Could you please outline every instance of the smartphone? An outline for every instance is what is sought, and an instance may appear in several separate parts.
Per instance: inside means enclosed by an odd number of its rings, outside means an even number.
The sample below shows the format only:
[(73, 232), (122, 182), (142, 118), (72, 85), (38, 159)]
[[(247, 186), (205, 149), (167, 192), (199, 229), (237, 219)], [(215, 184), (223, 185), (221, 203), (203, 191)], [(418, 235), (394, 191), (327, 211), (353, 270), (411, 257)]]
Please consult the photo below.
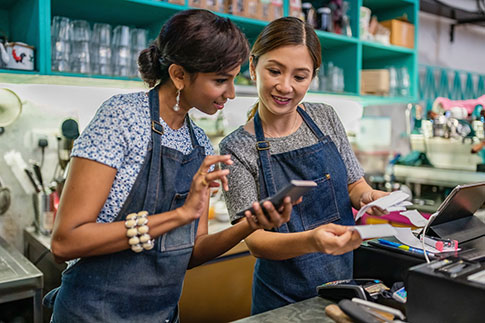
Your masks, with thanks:
[[(316, 182), (309, 180), (291, 180), (289, 184), (274, 195), (270, 197), (264, 199), (259, 202), (264, 213), (267, 215), (267, 210), (261, 205), (266, 201), (270, 201), (277, 210), (283, 205), (283, 201), (286, 196), (288, 196), (291, 198), (291, 202), (295, 202), (308, 191), (317, 186)], [(252, 206), (236, 214), (240, 216), (244, 216), (244, 213), (248, 210), (253, 214), (255, 213)]]

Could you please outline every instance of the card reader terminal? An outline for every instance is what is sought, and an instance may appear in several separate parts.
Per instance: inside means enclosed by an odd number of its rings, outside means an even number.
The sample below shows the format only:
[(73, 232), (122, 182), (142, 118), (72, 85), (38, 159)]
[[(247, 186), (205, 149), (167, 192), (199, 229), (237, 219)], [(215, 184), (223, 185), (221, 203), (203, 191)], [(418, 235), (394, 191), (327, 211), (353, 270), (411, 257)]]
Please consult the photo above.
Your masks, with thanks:
[(336, 301), (343, 299), (351, 299), (355, 297), (367, 300), (375, 300), (381, 292), (389, 289), (381, 280), (375, 279), (349, 279), (347, 280), (341, 280), (329, 282), (321, 285), (317, 287), (318, 295), (324, 298)]

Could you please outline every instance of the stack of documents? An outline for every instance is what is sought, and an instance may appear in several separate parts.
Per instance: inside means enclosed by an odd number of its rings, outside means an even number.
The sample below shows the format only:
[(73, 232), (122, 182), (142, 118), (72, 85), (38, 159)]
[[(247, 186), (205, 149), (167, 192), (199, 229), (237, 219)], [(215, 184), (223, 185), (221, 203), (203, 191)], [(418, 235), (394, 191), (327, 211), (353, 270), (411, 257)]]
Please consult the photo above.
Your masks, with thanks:
[[(386, 196), (376, 200), (362, 207), (357, 214), (355, 219), (356, 221), (364, 215), (371, 207), (375, 206), (390, 212), (395, 211), (403, 211), (400, 214), (408, 218), (412, 224), (418, 227), (424, 227), (427, 223), (428, 220), (421, 215), (417, 210), (406, 210), (406, 207), (412, 205), (412, 203), (405, 200), (410, 197), (407, 193), (400, 191), (395, 191)], [(412, 233), (411, 228), (394, 227), (389, 224), (376, 224), (374, 225), (361, 225), (355, 226), (351, 229), (358, 232), (362, 239), (369, 239), (385, 237), (394, 237), (403, 244), (413, 248), (417, 248), (422, 250), (422, 242)], [(426, 246), (426, 250), (433, 253), (439, 253), (440, 251), (431, 246)]]

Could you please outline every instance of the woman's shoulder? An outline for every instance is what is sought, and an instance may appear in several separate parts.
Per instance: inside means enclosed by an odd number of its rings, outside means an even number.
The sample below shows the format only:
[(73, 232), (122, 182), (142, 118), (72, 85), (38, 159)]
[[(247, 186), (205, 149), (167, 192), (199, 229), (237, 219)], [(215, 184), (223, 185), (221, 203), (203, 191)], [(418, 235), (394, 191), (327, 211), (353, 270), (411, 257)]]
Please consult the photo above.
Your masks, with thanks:
[(327, 117), (336, 115), (336, 111), (335, 110), (331, 105), (325, 103), (307, 102), (303, 102), (304, 106), (306, 110), (310, 115), (315, 116), (323, 117), (327, 116)]
[(120, 117), (131, 118), (137, 115), (149, 115), (149, 111), (145, 108), (148, 106), (148, 98), (145, 92), (135, 92), (131, 93), (118, 94), (111, 97), (102, 103), (101, 107), (98, 109), (98, 113), (109, 115), (115, 117)]
[(255, 142), (255, 136), (251, 134), (245, 130), (243, 124), (222, 139), (219, 145), (221, 149), (225, 148), (225, 149), (229, 148), (234, 149), (243, 149), (247, 144)]

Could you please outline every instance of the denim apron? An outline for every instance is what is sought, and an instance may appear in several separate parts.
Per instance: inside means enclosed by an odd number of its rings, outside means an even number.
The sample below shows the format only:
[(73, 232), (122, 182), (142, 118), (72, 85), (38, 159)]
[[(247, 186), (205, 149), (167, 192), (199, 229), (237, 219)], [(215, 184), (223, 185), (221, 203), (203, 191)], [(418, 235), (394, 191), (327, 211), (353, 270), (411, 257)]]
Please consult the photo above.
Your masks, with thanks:
[[(83, 258), (63, 273), (61, 286), (47, 294), (44, 300), (44, 305), (55, 308), (51, 322), (178, 322), (178, 302), (181, 294), (183, 282), (194, 244), (198, 225), (198, 220), (165, 233), (155, 240), (155, 247), (151, 250), (135, 253), (130, 249), (106, 255)], [(149, 97), (152, 133), (145, 161), (130, 193), (115, 221), (124, 221), (129, 213), (145, 210), (152, 214), (166, 212), (182, 206), (187, 196), (193, 177), (205, 157), (205, 150), (198, 143), (188, 117), (187, 121), (194, 151), (187, 155), (173, 149), (161, 145), (162, 126), (159, 122), (159, 106), (158, 87), (149, 91)]]
[[(344, 163), (335, 145), (329, 136), (325, 136), (305, 111), (298, 106), (297, 111), (313, 133), (318, 139), (318, 143), (311, 146), (273, 155), (269, 153), (269, 142), (265, 140), (261, 120), (257, 112), (254, 118), (254, 124), (259, 156), (259, 165), (260, 199), (265, 198), (274, 194), (293, 179), (313, 180), (319, 185), (304, 195), (302, 202), (294, 207), (289, 222), (273, 230), (280, 233), (299, 232), (313, 229), (327, 223), (334, 223), (342, 225), (351, 225), (355, 224), (351, 209), (347, 181), (347, 171)], [(353, 254), (350, 252), (343, 255), (337, 256), (320, 253), (312, 253), (284, 260), (257, 259), (253, 279), (252, 302), (252, 314), (256, 314), (309, 298), (317, 295), (316, 287), (326, 282), (343, 279), (352, 278)]]

